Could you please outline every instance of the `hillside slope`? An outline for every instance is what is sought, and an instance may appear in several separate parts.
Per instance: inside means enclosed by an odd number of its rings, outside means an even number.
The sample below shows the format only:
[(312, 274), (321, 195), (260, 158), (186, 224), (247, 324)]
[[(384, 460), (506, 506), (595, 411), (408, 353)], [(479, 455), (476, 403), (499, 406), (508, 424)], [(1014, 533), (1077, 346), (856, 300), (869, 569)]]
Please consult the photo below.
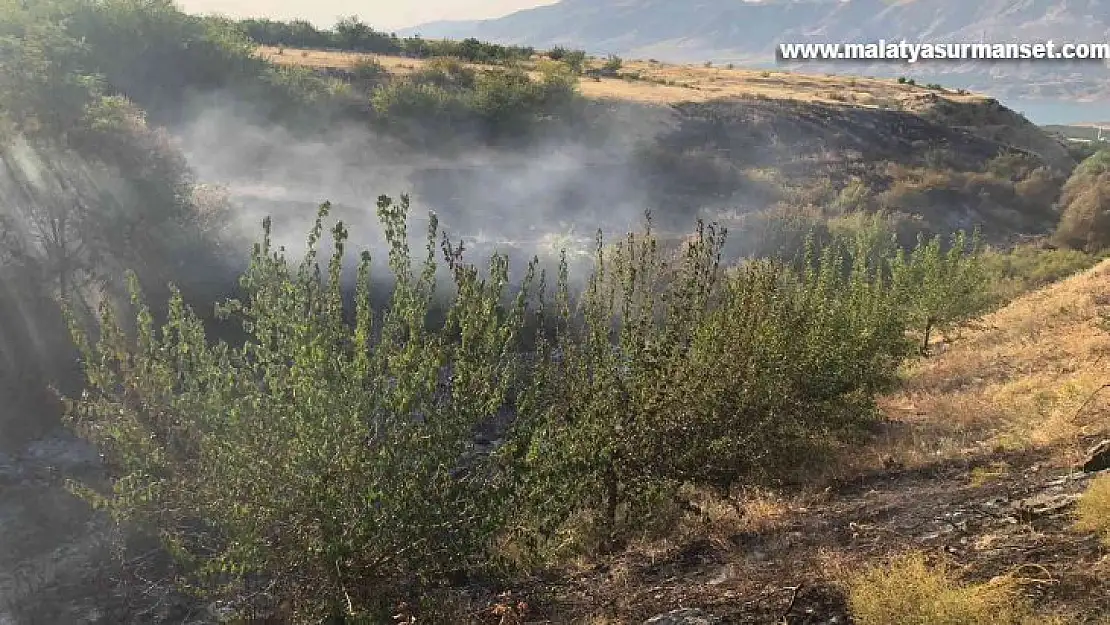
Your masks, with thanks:
[[(629, 62), (614, 77), (582, 78), (579, 91), (594, 103), (595, 120), (623, 145), (592, 161), (560, 191), (570, 206), (612, 206), (636, 197), (637, 211), (648, 209), (665, 221), (685, 228), (692, 212), (724, 222), (743, 238), (763, 214), (779, 205), (827, 212), (863, 208), (902, 214), (918, 228), (940, 232), (980, 225), (988, 239), (1001, 242), (1020, 234), (1045, 234), (1055, 226), (1054, 189), (1076, 164), (1061, 143), (997, 101), (975, 94), (903, 84), (892, 80)], [(437, 165), (435, 171), (413, 176), (417, 197), (432, 206), (488, 204), (488, 185), (469, 185), (476, 173)], [(354, 53), (262, 48), (261, 55), (280, 63), (305, 66), (334, 75), (350, 75), (363, 56)], [(397, 81), (425, 69), (428, 61), (377, 56), (377, 60)], [(983, 170), (994, 158), (1020, 154), (1031, 162), (1015, 175)], [(840, 194), (863, 184), (867, 192), (846, 205)], [(575, 209), (588, 224), (588, 213)]]
[[(952, 0), (845, 0), (767, 0), (760, 2), (738, 2), (734, 0), (701, 0), (678, 4), (664, 0), (564, 0), (558, 4), (521, 11), (499, 19), (471, 22), (428, 23), (405, 31), (433, 37), (472, 37), (499, 42), (549, 47), (555, 45), (583, 48), (595, 54), (613, 53), (636, 58), (652, 57), (681, 62), (774, 62), (777, 44), (787, 42), (838, 42), (896, 40), (943, 42), (999, 42), (1036, 41), (1106, 42), (1110, 31), (1110, 3), (1103, 0), (991, 0), (974, 4)], [(859, 65), (842, 62), (806, 65), (813, 70), (894, 76), (901, 74), (941, 79), (948, 84), (979, 90), (988, 89), (1000, 97), (1110, 98), (1106, 80), (1110, 73), (1104, 63), (1072, 63), (1054, 62), (992, 64), (948, 61), (907, 66), (899, 63)]]
[(1101, 315), (1110, 312), (1110, 260), (1089, 270), (1021, 297), (983, 320), (982, 327), (949, 338), (932, 356), (908, 370), (905, 387), (884, 399), (888, 419), (870, 445), (849, 450), (846, 461), (829, 469), (829, 480), (800, 486), (795, 496), (751, 492), (736, 509), (707, 503), (699, 519), (691, 519), (683, 535), (661, 543), (643, 543), (588, 570), (568, 571), (561, 583), (540, 582), (516, 595), (536, 604), (541, 616), (556, 622), (641, 623), (651, 616), (682, 608), (721, 619), (718, 623), (761, 623), (822, 624), (851, 622), (842, 583), (854, 571), (905, 551), (921, 551), (937, 559), (955, 560), (960, 580), (983, 581), (1011, 573), (1025, 580), (1023, 593), (1032, 598), (1039, 614), (1030, 622), (1105, 625), (1110, 608), (1110, 560), (1096, 537), (1073, 530), (1070, 511), (1076, 497), (1097, 474), (1075, 470), (1087, 446), (1110, 435), (1110, 400), (1094, 393), (1106, 380), (1104, 358), (1110, 351), (1110, 335), (1096, 327)]

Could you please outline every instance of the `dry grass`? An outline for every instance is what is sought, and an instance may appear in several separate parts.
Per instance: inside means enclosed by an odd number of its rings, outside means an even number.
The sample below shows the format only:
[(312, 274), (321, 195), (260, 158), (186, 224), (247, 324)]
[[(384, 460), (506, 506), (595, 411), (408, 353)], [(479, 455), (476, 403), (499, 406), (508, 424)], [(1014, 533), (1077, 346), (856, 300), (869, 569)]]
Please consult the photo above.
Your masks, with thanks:
[(1010, 625), (1025, 623), (1066, 623), (1064, 619), (1034, 615), (1032, 608), (1020, 593), (1020, 581), (1012, 576), (1002, 576), (981, 584), (964, 584), (959, 582), (954, 570), (943, 562), (931, 567), (921, 553), (911, 553), (895, 558), (886, 566), (873, 566), (851, 576), (847, 584), (850, 608), (856, 625), (888, 625), (894, 623), (909, 625)]
[(1097, 392), (1108, 381), (1106, 356), (1110, 353), (1110, 334), (1098, 327), (1100, 315), (1110, 303), (1110, 261), (1105, 261), (1089, 270), (1022, 297), (983, 319), (981, 326), (951, 337), (944, 351), (909, 368), (903, 388), (881, 400), (886, 413), (899, 425), (882, 445), (886, 452), (909, 466), (965, 455), (1058, 446), (1070, 454), (1064, 461), (1076, 461), (1082, 451), (1081, 439), (1107, 430), (1110, 405), (1110, 392)]
[(427, 62), (424, 60), (351, 52), (308, 49), (298, 49), (261, 46), (258, 50), (260, 56), (279, 65), (301, 66), (316, 69), (335, 69), (352, 70), (360, 60), (371, 58), (378, 61), (389, 73), (401, 75), (411, 72), (423, 66)]
[(1076, 530), (1098, 534), (1106, 546), (1110, 546), (1110, 475), (1104, 475), (1092, 481), (1087, 490), (1079, 501), (1076, 510)]
[(674, 533), (679, 542), (691, 542), (702, 538), (719, 545), (727, 545), (733, 536), (745, 533), (767, 533), (777, 530), (790, 513), (792, 503), (780, 495), (767, 490), (751, 488), (733, 498), (725, 499), (714, 493), (700, 490), (684, 494), (699, 512), (695, 514), (687, 514), (681, 519), (678, 531)]
[[(619, 78), (581, 79), (580, 84), (582, 94), (589, 98), (622, 100), (656, 104), (703, 101), (729, 97), (763, 97), (873, 107), (914, 108), (930, 93), (955, 101), (982, 101), (982, 96), (932, 90), (919, 86), (900, 84), (894, 80), (743, 69), (712, 68), (696, 65), (674, 65), (641, 61), (624, 61)], [(337, 51), (286, 49), (259, 47), (259, 55), (276, 63), (317, 68), (351, 69), (361, 59), (371, 55), (392, 73), (403, 75), (421, 67), (425, 60)], [(592, 61), (588, 67), (599, 68), (604, 61)]]
[(1011, 468), (1009, 464), (1005, 462), (996, 462), (986, 467), (977, 467), (972, 470), (969, 477), (970, 485), (974, 487), (981, 487), (1004, 478), (1011, 472)]
[(622, 74), (638, 75), (639, 79), (622, 79), (582, 80), (582, 91), (587, 97), (622, 99), (652, 102), (700, 101), (729, 97), (751, 96), (872, 107), (910, 107), (925, 94), (932, 93), (957, 101), (982, 99), (978, 96), (937, 92), (916, 86), (900, 84), (893, 80), (746, 69), (707, 68), (695, 65), (672, 65), (627, 60), (622, 68)]

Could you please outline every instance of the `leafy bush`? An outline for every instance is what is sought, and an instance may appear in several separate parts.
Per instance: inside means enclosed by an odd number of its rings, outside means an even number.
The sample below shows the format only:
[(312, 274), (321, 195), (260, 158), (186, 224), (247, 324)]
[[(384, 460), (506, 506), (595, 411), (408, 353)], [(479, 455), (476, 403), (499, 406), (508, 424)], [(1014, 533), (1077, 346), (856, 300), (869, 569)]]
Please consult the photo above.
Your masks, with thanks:
[(334, 33), (317, 29), (312, 23), (302, 20), (294, 20), (286, 22), (267, 19), (250, 18), (237, 21), (237, 26), (252, 40), (263, 45), (278, 47), (307, 48), (322, 48), (330, 46), (336, 43)]
[(401, 51), (397, 37), (379, 32), (363, 22), (356, 16), (350, 16), (341, 19), (336, 23), (332, 32), (322, 32), (335, 47), (346, 50), (365, 52), (388, 53)]
[[(242, 283), (245, 299), (220, 306), (221, 315), (240, 323), (248, 338), (242, 348), (208, 340), (200, 320), (174, 294), (168, 319), (159, 331), (135, 289), (137, 336), (129, 340), (109, 307), (102, 310), (99, 340), (91, 346), (78, 328), (74, 333), (87, 363), (88, 389), (67, 413), (75, 426), (103, 450), (116, 484), (110, 494), (83, 491), (94, 502), (159, 534), (204, 589), (229, 578), (239, 582), (261, 575), (281, 597), (295, 600), (299, 619), (380, 614), (404, 585), (420, 586), (459, 568), (480, 569), (482, 549), (498, 521), (504, 496), (479, 459), (466, 460), (475, 427), (502, 405), (511, 377), (510, 349), (521, 321), (523, 299), (500, 315), (507, 265), (495, 256), (485, 281), (470, 267), (451, 261), (458, 296), (449, 310), (446, 334), (428, 332), (425, 322), (434, 287), (435, 223), (430, 228), (424, 271), (412, 274), (404, 224), (407, 199), (398, 205), (382, 197), (377, 208), (390, 241), (389, 264), (398, 281), (384, 317), (375, 320), (369, 299), (369, 255), (362, 254), (355, 310), (345, 312), (340, 283), (345, 232), (340, 224), (332, 231), (336, 250), (325, 275), (321, 275), (315, 253), (323, 228), (320, 218), (309, 238), (309, 250), (300, 268), (291, 268), (281, 251), (270, 248), (268, 227)], [(439, 383), (446, 368), (451, 383), (445, 391)]]
[[(91, 3), (76, 1), (6, 4), (0, 15), (0, 196), (4, 201), (0, 229), (0, 388), (3, 402), (34, 401), (25, 411), (12, 410), (2, 426), (11, 443), (22, 433), (40, 432), (51, 426), (56, 407), (47, 402), (46, 384), (68, 389), (79, 383), (72, 342), (57, 340), (67, 332), (56, 301), (63, 298), (83, 318), (91, 301), (127, 296), (119, 275), (124, 267), (134, 267), (145, 287), (160, 293), (167, 280), (184, 275), (181, 286), (187, 298), (207, 296), (226, 270), (212, 235), (220, 228), (225, 206), (214, 197), (202, 198), (184, 158), (164, 131), (147, 122), (147, 115), (100, 72), (115, 68), (125, 51), (101, 49), (100, 28), (110, 18), (119, 18), (124, 25), (143, 21), (127, 14), (122, 2)], [(166, 32), (160, 3), (130, 3), (150, 19), (149, 31), (130, 34), (140, 44), (148, 34)], [(151, 50), (164, 50), (167, 42), (157, 42)], [(112, 48), (129, 47), (114, 40)], [(77, 30), (91, 35), (77, 39)]]
[(1020, 244), (1007, 251), (988, 250), (982, 255), (983, 269), (990, 285), (991, 298), (997, 302), (1006, 302), (1024, 293), (1031, 291), (1089, 268), (1098, 262), (1099, 257), (1078, 250), (1053, 248), (1035, 244)]
[(218, 89), (233, 89), (255, 85), (265, 66), (264, 62), (253, 54), (254, 44), (226, 20), (207, 19), (185, 14), (169, 1), (136, 2), (129, 0), (106, 0), (101, 2), (74, 0), (64, 23), (68, 35), (85, 44), (89, 51), (87, 71), (104, 76), (108, 84), (160, 119), (171, 121), (182, 112), (189, 96), (195, 93)]
[(872, 418), (874, 395), (892, 383), (894, 367), (908, 352), (896, 277), (869, 262), (873, 256), (846, 240), (811, 255), (801, 273), (772, 261), (753, 261), (722, 276), (718, 267), (722, 233), (702, 228), (679, 255), (662, 255), (654, 237), (630, 237), (607, 257), (600, 246), (595, 269), (576, 314), (571, 311), (567, 294), (560, 295), (556, 313), (561, 333), (544, 357), (515, 434), (523, 488), (515, 539), (532, 550), (565, 549), (570, 531), (581, 549), (615, 547), (621, 537), (638, 530), (660, 512), (659, 500), (667, 501), (683, 483), (708, 484), (724, 494), (740, 482), (780, 475)]
[(561, 46), (556, 46), (547, 52), (547, 57), (551, 60), (565, 63), (574, 72), (579, 73), (583, 70), (586, 57), (585, 51), (581, 50), (570, 50)]
[(955, 572), (944, 563), (931, 568), (922, 554), (913, 553), (894, 558), (887, 566), (874, 566), (852, 576), (848, 582), (849, 604), (854, 621), (860, 625), (887, 625), (891, 623), (903, 623), (910, 625), (1012, 625), (1054, 622), (1034, 615), (1031, 606), (1021, 594), (1019, 582), (1011, 577), (1002, 577), (983, 584), (966, 585), (955, 579)]
[[(36, 117), (61, 129), (78, 124), (83, 101), (101, 92), (126, 96), (161, 126), (180, 122), (194, 96), (224, 90), (252, 104), (259, 115), (284, 118), (306, 101), (317, 107), (311, 114), (317, 121), (326, 117), (322, 95), (335, 94), (337, 85), (302, 69), (277, 68), (254, 54), (256, 45), (231, 21), (223, 18), (205, 18), (184, 14), (169, 1), (136, 2), (132, 0), (57, 0), (47, 3), (13, 3), (0, 14), (0, 52), (12, 48), (0, 56), (0, 100), (18, 94), (17, 102), (0, 102), (4, 109), (19, 119), (25, 110), (38, 111)], [(49, 94), (49, 102), (32, 102), (33, 93)]]

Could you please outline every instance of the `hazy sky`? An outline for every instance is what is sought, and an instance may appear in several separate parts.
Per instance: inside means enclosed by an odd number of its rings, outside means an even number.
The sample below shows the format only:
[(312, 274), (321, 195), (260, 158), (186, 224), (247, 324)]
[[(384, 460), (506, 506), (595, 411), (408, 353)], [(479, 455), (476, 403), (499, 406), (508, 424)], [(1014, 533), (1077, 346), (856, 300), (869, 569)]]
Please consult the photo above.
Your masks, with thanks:
[(178, 0), (179, 5), (186, 11), (192, 13), (219, 13), (233, 17), (270, 17), (276, 19), (302, 18), (322, 26), (331, 26), (339, 16), (358, 15), (365, 22), (379, 29), (398, 29), (430, 21), (449, 19), (481, 19), (501, 16), (525, 8), (553, 3), (557, 0), (293, 0)]

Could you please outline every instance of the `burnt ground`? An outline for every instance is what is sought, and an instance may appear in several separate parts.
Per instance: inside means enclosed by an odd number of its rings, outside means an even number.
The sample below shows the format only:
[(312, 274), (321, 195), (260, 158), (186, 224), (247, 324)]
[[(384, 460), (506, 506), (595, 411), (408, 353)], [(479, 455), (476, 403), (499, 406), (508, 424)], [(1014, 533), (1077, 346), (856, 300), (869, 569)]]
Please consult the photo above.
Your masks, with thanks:
[[(845, 573), (905, 551), (920, 550), (955, 564), (966, 581), (982, 581), (1009, 573), (1027, 580), (1023, 589), (1040, 611), (1079, 613), (1082, 623), (1103, 623), (1110, 612), (1110, 551), (1094, 537), (1071, 530), (1071, 505), (1097, 473), (1086, 473), (1060, 462), (1061, 451), (1048, 449), (1036, 452), (998, 453), (957, 461), (947, 460), (909, 470), (892, 468), (833, 483), (822, 491), (789, 495), (772, 521), (720, 526), (702, 535), (664, 545), (639, 546), (573, 570), (555, 570), (512, 585), (509, 593), (476, 587), (470, 601), (471, 622), (519, 625), (526, 623), (641, 623), (654, 616), (685, 608), (698, 609), (724, 623), (851, 624), (840, 581)], [(7, 516), (25, 517), (22, 523), (6, 523), (4, 560), (21, 560), (37, 572), (20, 565), (6, 592), (24, 590), (44, 600), (32, 613), (0, 610), (0, 623), (212, 623), (202, 606), (189, 606), (156, 585), (130, 575), (128, 598), (121, 595), (108, 554), (89, 541), (111, 533), (96, 516), (59, 509), (78, 504), (58, 490), (48, 510), (45, 498), (26, 498), (38, 478), (23, 470), (0, 485)], [(29, 449), (29, 457), (51, 467), (87, 463), (70, 442), (48, 440)], [(36, 546), (23, 535), (49, 532), (53, 547), (18, 555)], [(37, 517), (11, 504), (36, 502)], [(95, 597), (88, 593), (92, 582), (100, 588)], [(63, 518), (74, 520), (68, 527), (56, 525)], [(678, 620), (669, 622), (690, 624), (707, 621)]]
[[(896, 553), (918, 549), (958, 565), (967, 581), (985, 581), (997, 575), (1012, 574), (1025, 580), (1024, 590), (1039, 611), (1079, 613), (1082, 622), (1094, 623), (1110, 612), (1110, 553), (1095, 537), (1071, 531), (1071, 505), (1093, 476), (1054, 461), (1058, 455), (1049, 451), (1015, 454), (1000, 453), (968, 461), (944, 462), (918, 469), (881, 471), (833, 486), (821, 493), (797, 498), (774, 528), (737, 533), (722, 539), (701, 539), (671, 548), (664, 555), (628, 552), (581, 572), (556, 574), (519, 587), (512, 602), (525, 601), (529, 610), (518, 623), (640, 623), (656, 615), (683, 608), (699, 609), (725, 623), (831, 624), (852, 622), (837, 578), (865, 563), (874, 564)], [(1009, 466), (1007, 473), (976, 481), (972, 471), (1002, 462)]]

